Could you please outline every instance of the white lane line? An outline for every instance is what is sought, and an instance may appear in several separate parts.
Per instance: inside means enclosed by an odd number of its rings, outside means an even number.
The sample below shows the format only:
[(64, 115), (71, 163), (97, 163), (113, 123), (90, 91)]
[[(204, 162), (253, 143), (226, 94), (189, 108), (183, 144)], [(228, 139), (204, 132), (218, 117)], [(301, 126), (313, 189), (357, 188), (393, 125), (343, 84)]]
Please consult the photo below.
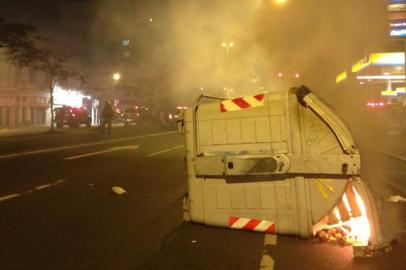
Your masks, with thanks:
[(17, 194), (17, 193), (15, 194), (11, 194), (1, 197), (0, 198), (0, 202), (5, 201), (19, 196), (22, 194)]
[(79, 148), (84, 147), (98, 145), (113, 143), (118, 142), (130, 141), (132, 140), (145, 138), (166, 135), (178, 133), (178, 131), (169, 131), (171, 132), (166, 132), (150, 134), (124, 138), (118, 139), (105, 140), (103, 141), (90, 143), (78, 144), (68, 146), (64, 146), (45, 149), (15, 153), (0, 155), (0, 159), (4, 159), (14, 157), (18, 157), (38, 154), (59, 151), (69, 149)]
[(138, 145), (131, 145), (127, 146), (113, 147), (106, 150), (105, 150), (94, 152), (79, 155), (63, 158), (66, 160), (71, 160), (78, 159), (91, 156), (98, 155), (106, 153), (113, 152), (121, 150), (134, 150), (138, 148), (140, 146)]
[(401, 160), (406, 162), (406, 158), (389, 152), (383, 152), (386, 154), (397, 159)]
[(147, 158), (151, 157), (161, 154), (168, 152), (184, 147), (184, 145), (177, 145), (179, 146), (172, 147), (158, 152), (152, 153), (147, 155), (146, 157), (149, 157)]
[(35, 187), (35, 190), (39, 190), (47, 188), (53, 186), (50, 184), (47, 184), (43, 185)]
[(263, 254), (261, 261), (260, 269), (263, 270), (273, 270), (274, 268), (275, 263), (272, 257), (267, 254)]
[(264, 246), (271, 245), (277, 245), (277, 235), (273, 234), (266, 234), (264, 240)]
[(267, 246), (272, 245), (277, 245), (277, 235), (271, 234), (266, 234), (264, 238), (264, 248), (260, 265), (260, 270), (273, 270), (275, 266), (275, 262), (272, 257), (268, 254), (267, 247)]
[(67, 182), (67, 180), (61, 179), (53, 183), (46, 184), (35, 187), (33, 191), (32, 189), (21, 193), (17, 193), (11, 194), (1, 197), (0, 198), (0, 202), (1, 202), (15, 198), (25, 195), (30, 193), (48, 188), (54, 186), (58, 185), (62, 183)]

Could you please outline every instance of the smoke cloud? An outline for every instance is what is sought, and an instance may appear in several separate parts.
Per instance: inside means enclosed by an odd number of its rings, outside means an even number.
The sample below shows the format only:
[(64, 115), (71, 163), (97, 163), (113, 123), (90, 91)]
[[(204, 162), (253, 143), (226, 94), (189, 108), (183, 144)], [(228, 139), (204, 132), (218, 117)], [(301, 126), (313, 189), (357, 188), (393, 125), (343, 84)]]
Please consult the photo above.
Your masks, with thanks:
[[(127, 38), (131, 40), (131, 59), (129, 63), (135, 65), (142, 63), (149, 66), (165, 80), (168, 91), (181, 96), (187, 94), (199, 94), (201, 90), (209, 92), (214, 89), (233, 88), (236, 95), (258, 92), (261, 86), (270, 91), (284, 89), (293, 85), (306, 84), (329, 99), (336, 74), (347, 67), (354, 59), (361, 58), (365, 51), (379, 50), (385, 45), (386, 27), (385, 1), (378, 0), (364, 1), (318, 1), (288, 0), (284, 6), (277, 5), (273, 0), (237, 1), (181, 0), (153, 1), (100, 1), (93, 31), (104, 39), (100, 41), (104, 50)], [(228, 48), (221, 45), (231, 42), (235, 45)], [(276, 74), (280, 72), (284, 75), (281, 79)], [(295, 78), (294, 74), (300, 74), (300, 79)], [(100, 55), (100, 50), (96, 50), (96, 55)]]

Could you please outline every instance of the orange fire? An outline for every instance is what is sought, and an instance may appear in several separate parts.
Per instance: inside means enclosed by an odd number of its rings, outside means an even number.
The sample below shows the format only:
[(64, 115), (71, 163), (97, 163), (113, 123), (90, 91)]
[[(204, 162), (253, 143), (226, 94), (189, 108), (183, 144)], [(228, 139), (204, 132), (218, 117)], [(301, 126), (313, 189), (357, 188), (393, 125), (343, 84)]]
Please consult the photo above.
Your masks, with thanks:
[[(351, 227), (351, 231), (349, 232), (348, 237), (349, 237), (356, 241), (356, 244), (363, 245), (367, 245), (371, 234), (371, 230), (370, 225), (368, 221), (367, 213), (365, 205), (361, 197), (357, 191), (352, 187), (351, 187), (355, 195), (356, 201), (360, 209), (361, 213), (361, 217), (352, 217), (350, 220), (343, 222), (336, 206), (334, 209), (334, 213), (336, 217), (339, 222), (338, 225), (343, 225), (345, 224)], [(348, 212), (351, 213), (351, 209), (348, 202), (348, 199), (344, 193), (343, 201)]]
[(357, 190), (349, 183), (345, 191), (341, 201), (337, 204), (329, 214), (317, 224), (315, 224), (314, 229), (315, 234), (322, 242), (331, 241), (337, 241), (344, 245), (363, 246), (367, 246), (371, 235), (371, 228), (368, 219), (366, 206)]

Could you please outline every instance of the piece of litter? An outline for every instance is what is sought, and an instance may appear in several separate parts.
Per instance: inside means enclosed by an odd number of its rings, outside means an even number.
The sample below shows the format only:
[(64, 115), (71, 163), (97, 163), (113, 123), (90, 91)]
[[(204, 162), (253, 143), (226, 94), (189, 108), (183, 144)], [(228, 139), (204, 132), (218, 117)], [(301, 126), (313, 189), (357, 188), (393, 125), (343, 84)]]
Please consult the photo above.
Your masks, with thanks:
[(94, 186), (94, 184), (93, 183), (89, 183), (88, 186)]
[(126, 190), (122, 189), (124, 188), (118, 187), (112, 187), (112, 191), (118, 195), (122, 195), (126, 193)]
[(199, 241), (195, 240), (190, 241), (193, 243), (197, 243)]
[(406, 198), (404, 198), (398, 195), (392, 195), (394, 196), (390, 196), (386, 201), (391, 202), (406, 202)]

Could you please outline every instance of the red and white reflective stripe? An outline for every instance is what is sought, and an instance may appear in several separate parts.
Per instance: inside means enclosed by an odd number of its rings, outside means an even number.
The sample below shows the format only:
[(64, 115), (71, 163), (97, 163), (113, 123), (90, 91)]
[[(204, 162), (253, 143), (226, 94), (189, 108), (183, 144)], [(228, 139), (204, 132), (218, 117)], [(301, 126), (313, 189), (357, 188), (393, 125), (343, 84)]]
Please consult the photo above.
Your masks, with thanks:
[(258, 95), (252, 96), (248, 96), (236, 98), (229, 100), (225, 100), (220, 103), (220, 111), (223, 112), (227, 112), (240, 110), (244, 109), (257, 107), (262, 106), (263, 106), (264, 102), (264, 94), (260, 94)]
[(262, 232), (271, 233), (275, 233), (276, 231), (276, 227), (274, 222), (264, 220), (252, 219), (237, 217), (229, 217), (229, 227), (233, 229), (240, 229), (245, 230)]

